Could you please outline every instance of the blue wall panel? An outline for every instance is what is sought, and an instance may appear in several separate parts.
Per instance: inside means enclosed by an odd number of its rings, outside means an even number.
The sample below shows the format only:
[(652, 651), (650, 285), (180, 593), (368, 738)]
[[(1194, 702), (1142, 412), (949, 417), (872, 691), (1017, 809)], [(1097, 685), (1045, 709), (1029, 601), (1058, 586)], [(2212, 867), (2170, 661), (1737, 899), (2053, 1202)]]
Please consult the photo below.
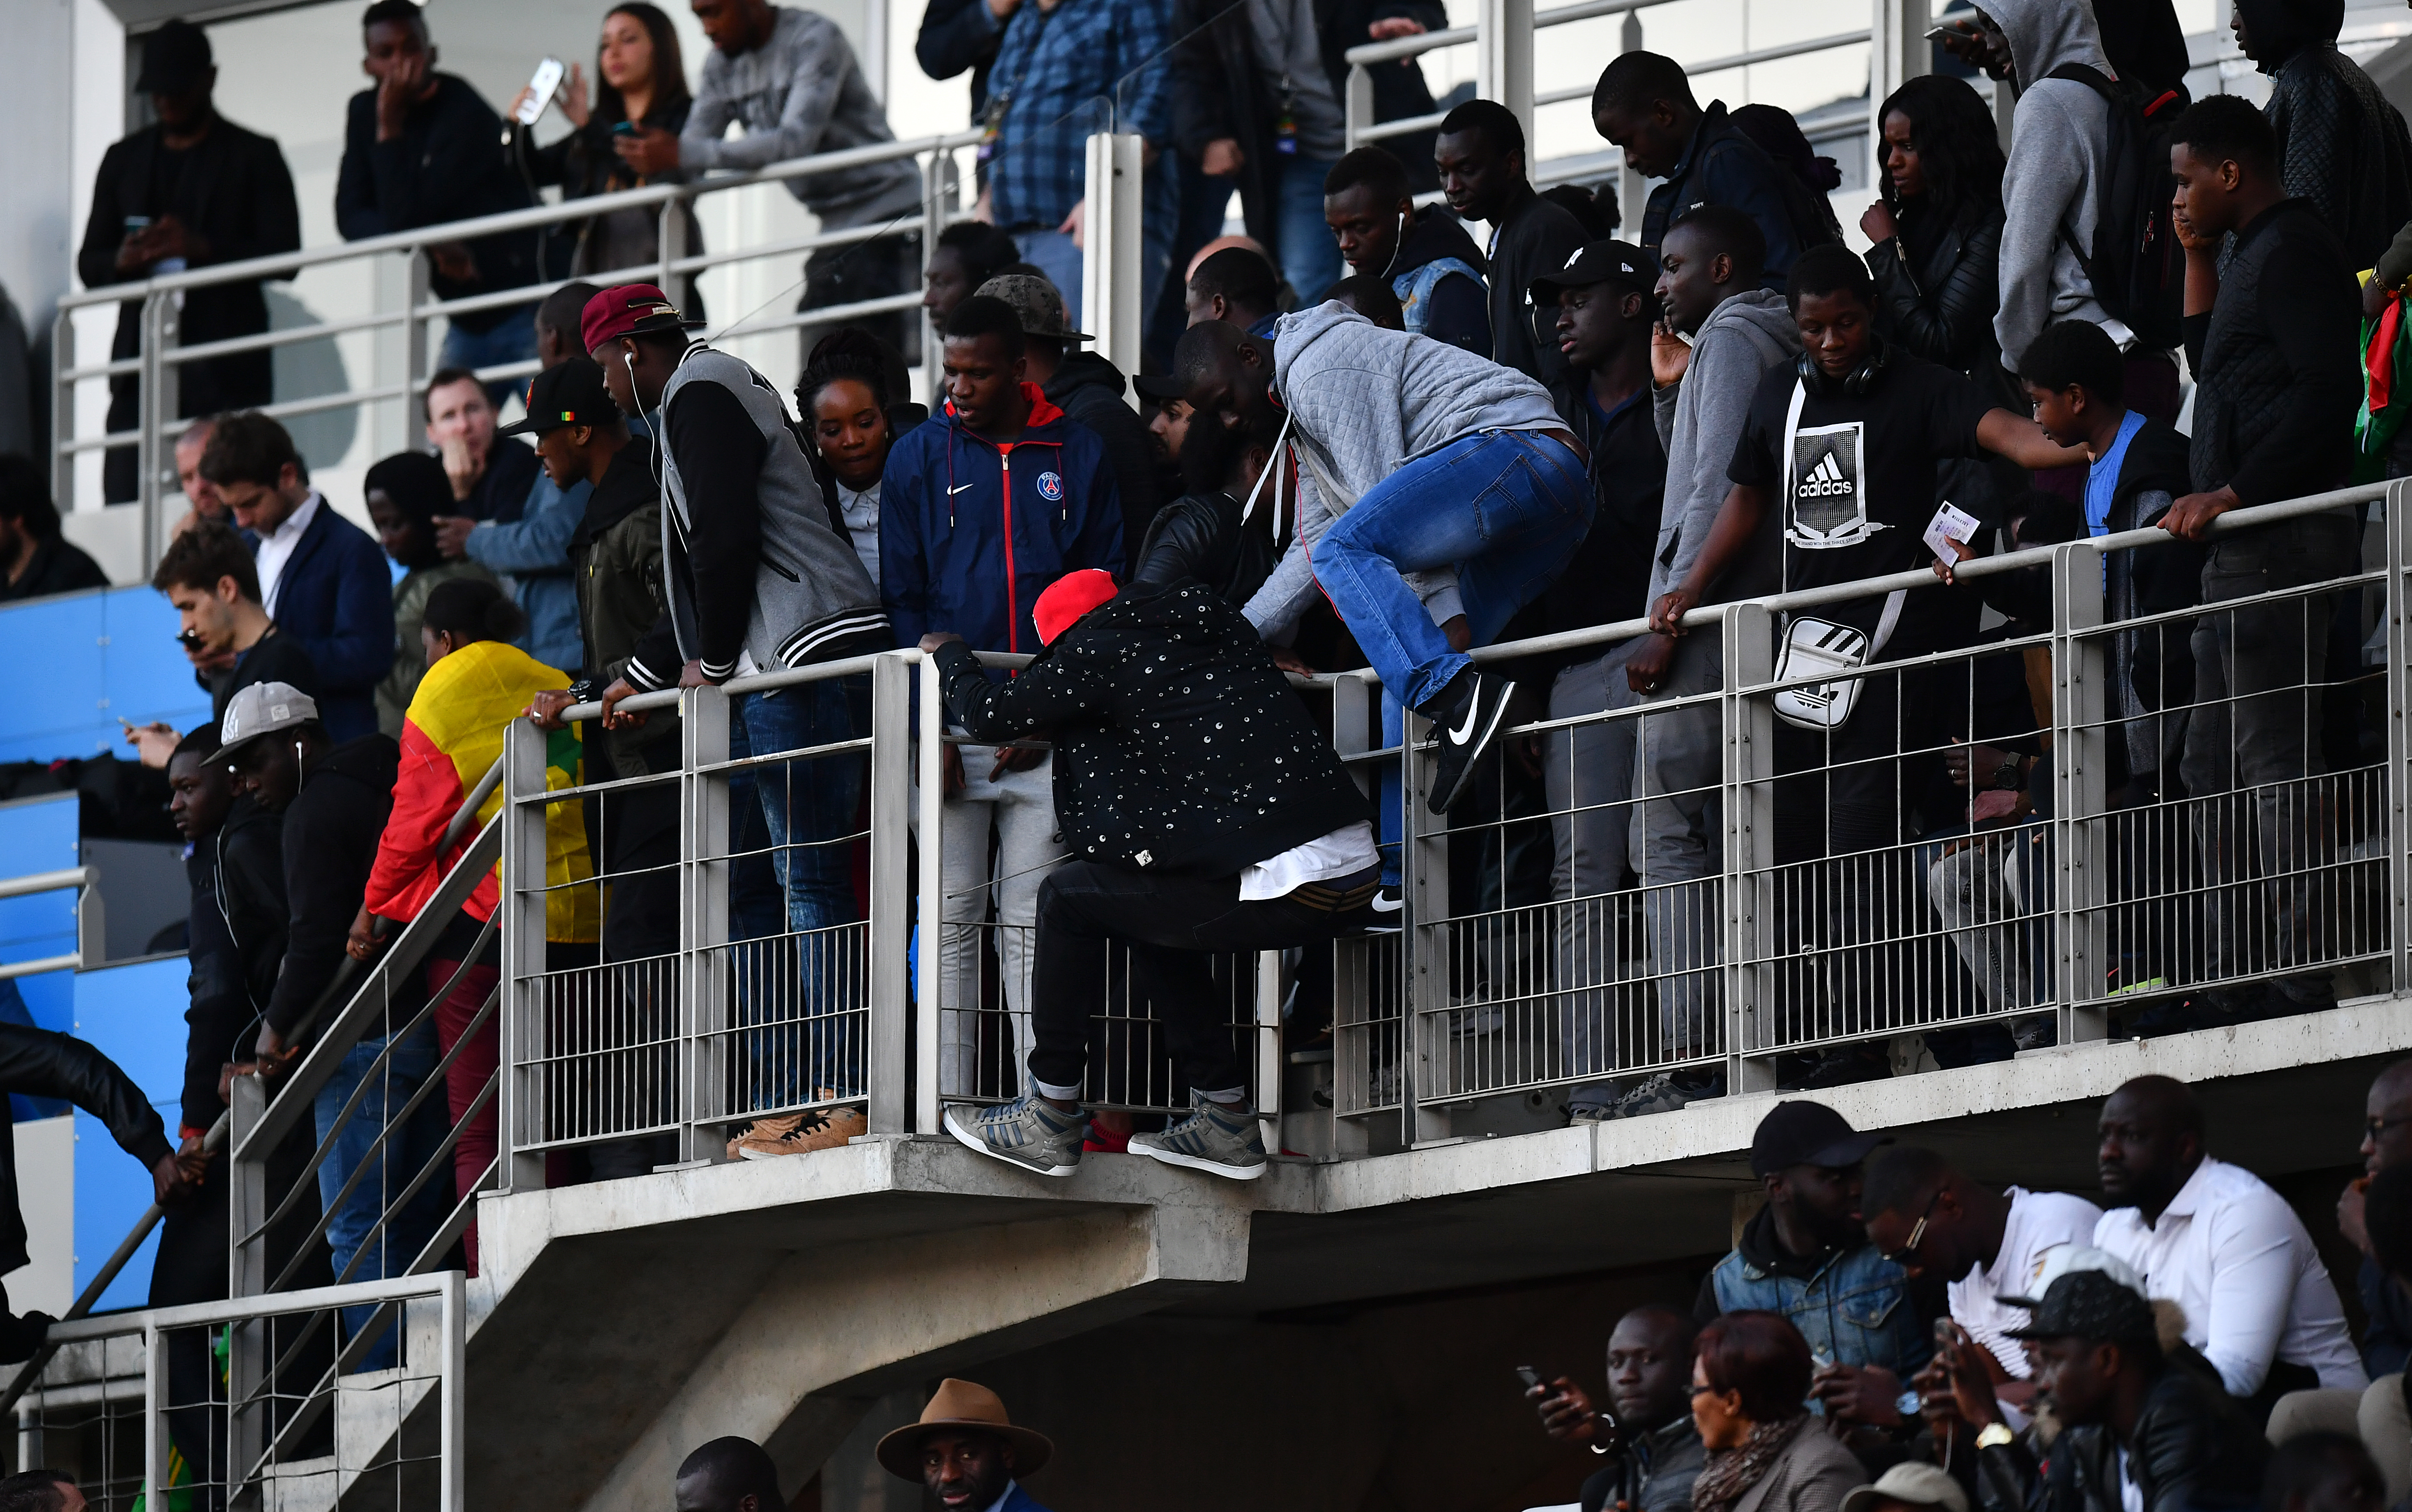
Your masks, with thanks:
[[(179, 1121), (185, 1033), (186, 962), (177, 957), (77, 974), (74, 982), (75, 1033), (109, 1056), (133, 1079), (158, 1109), (172, 1144)], [(81, 1111), (77, 1117), (75, 1228), (75, 1285), (80, 1293), (152, 1200), (149, 1173), (117, 1148), (105, 1126)], [(102, 1307), (138, 1307), (146, 1303), (156, 1240), (154, 1235), (102, 1297)]]
[(66, 595), (0, 608), (0, 645), (7, 649), (0, 666), (0, 760), (51, 760), (125, 751), (119, 716), (137, 725), (161, 719), (182, 731), (207, 721), (209, 699), (193, 680), (190, 665), (175, 639), (178, 615), (162, 595), (145, 586)]
[[(79, 799), (68, 792), (0, 804), (0, 877), (75, 867), (79, 862)], [(76, 948), (75, 891), (63, 889), (0, 901), (0, 962), (15, 962), (69, 953)], [(17, 984), (34, 1024), (65, 1033), (71, 1030), (74, 1018), (72, 974), (56, 972), (18, 979)]]

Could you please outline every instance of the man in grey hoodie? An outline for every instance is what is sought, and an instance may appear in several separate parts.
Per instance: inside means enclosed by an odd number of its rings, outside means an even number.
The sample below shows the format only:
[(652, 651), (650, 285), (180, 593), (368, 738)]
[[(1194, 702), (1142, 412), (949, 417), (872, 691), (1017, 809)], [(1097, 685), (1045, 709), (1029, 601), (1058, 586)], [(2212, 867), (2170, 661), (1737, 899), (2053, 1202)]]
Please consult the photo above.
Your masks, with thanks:
[[(1657, 294), (1666, 317), (1653, 345), (1655, 417), (1669, 455), (1665, 501), (1648, 591), (1652, 603), (1687, 577), (1730, 486), (1726, 473), (1763, 374), (1798, 358), (1802, 343), (1785, 298), (1761, 286), (1765, 240), (1753, 216), (1732, 206), (1709, 205), (1680, 217), (1663, 239)], [(1632, 868), (1643, 883), (1644, 928), (1659, 991), (1668, 1056), (1674, 1059), (1707, 1050), (1717, 1004), (1716, 911), (1708, 885), (1722, 867), (1713, 798), (1721, 777), (1722, 729), (1715, 695), (1722, 686), (1722, 646), (1715, 636), (1651, 634), (1637, 644), (1625, 667), (1631, 690), (1653, 703), (1674, 705), (1641, 720), (1636, 783), (1641, 821), (1631, 832)], [(1671, 1110), (1695, 1098), (1721, 1094), (1721, 1072), (1654, 1075), (1625, 1094), (1616, 1116)], [(1745, 596), (1774, 585), (1736, 583), (1723, 596)]]
[[(1299, 466), (1298, 531), (1287, 554), (1245, 610), (1262, 633), (1279, 638), (1322, 588), (1393, 698), (1434, 721), (1439, 748), (1428, 797), (1432, 812), (1446, 813), (1504, 721), (1513, 683), (1475, 669), (1464, 651), (1490, 639), (1557, 574), (1589, 528), (1593, 512), (1587, 453), (1535, 379), (1432, 339), (1383, 329), (1336, 301), (1281, 317), (1270, 345), (1219, 321), (1192, 326), (1176, 352), (1176, 370), (1193, 407), (1230, 410), (1246, 421), (1287, 432)], [(1385, 800), (1386, 829), (1398, 808)]]
[(2097, 227), (2097, 184), (2108, 169), (2110, 117), (2106, 99), (2083, 82), (2046, 76), (2072, 63), (2117, 78), (2101, 46), (2092, 7), (2060, 0), (1978, 0), (1977, 10), (2006, 40), (2018, 94), (2003, 195), (2007, 217), (2000, 255), (2000, 303), (1994, 325), (2004, 364), (2015, 372), (2030, 341), (2055, 319), (2082, 318), (2104, 327), (2125, 350), (2134, 345), (2134, 333), (2105, 310), (2080, 260), (2077, 247), (2093, 248)]

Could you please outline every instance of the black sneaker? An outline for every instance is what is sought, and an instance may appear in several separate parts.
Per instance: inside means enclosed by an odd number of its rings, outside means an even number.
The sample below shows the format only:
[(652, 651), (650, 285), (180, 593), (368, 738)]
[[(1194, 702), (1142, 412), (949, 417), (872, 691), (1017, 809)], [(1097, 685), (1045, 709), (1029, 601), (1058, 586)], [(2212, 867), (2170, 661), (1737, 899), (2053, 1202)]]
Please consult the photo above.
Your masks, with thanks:
[(1360, 932), (1370, 934), (1386, 934), (1402, 932), (1404, 911), (1403, 887), (1399, 884), (1386, 884), (1379, 888), (1363, 913)]
[(1419, 712), (1433, 722), (1437, 752), (1428, 804), (1433, 815), (1446, 815), (1473, 775), (1478, 758), (1487, 750), (1505, 720), (1515, 684), (1510, 681), (1484, 677), (1470, 667), (1453, 678), (1438, 696)]

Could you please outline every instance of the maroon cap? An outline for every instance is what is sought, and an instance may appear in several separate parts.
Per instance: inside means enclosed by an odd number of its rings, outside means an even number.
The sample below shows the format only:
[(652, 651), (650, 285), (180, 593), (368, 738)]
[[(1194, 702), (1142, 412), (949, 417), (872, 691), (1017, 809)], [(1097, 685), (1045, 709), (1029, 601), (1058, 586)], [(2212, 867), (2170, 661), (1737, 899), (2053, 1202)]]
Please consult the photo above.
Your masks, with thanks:
[(666, 330), (684, 330), (690, 324), (655, 285), (631, 284), (603, 288), (589, 301), (582, 313), (581, 332), (585, 349), (590, 354), (610, 342), (629, 334)]

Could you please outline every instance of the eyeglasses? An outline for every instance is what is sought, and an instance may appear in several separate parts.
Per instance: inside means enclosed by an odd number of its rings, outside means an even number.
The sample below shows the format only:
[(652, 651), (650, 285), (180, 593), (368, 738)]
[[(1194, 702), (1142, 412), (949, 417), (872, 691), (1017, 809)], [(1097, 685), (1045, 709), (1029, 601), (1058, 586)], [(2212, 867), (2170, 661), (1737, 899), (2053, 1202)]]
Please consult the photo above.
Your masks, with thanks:
[(1884, 1257), (1907, 1270), (1912, 1264), (1928, 1228), (1933, 1209), (1942, 1194), (1942, 1189), (1938, 1188), (1930, 1197), (1929, 1202), (1913, 1226), (1905, 1244), (1900, 1250), (1887, 1254)]
[(2412, 1116), (2396, 1118), (2368, 1117), (2365, 1123), (2366, 1137), (2374, 1140), (2384, 1138), (2389, 1129), (2412, 1123)]

